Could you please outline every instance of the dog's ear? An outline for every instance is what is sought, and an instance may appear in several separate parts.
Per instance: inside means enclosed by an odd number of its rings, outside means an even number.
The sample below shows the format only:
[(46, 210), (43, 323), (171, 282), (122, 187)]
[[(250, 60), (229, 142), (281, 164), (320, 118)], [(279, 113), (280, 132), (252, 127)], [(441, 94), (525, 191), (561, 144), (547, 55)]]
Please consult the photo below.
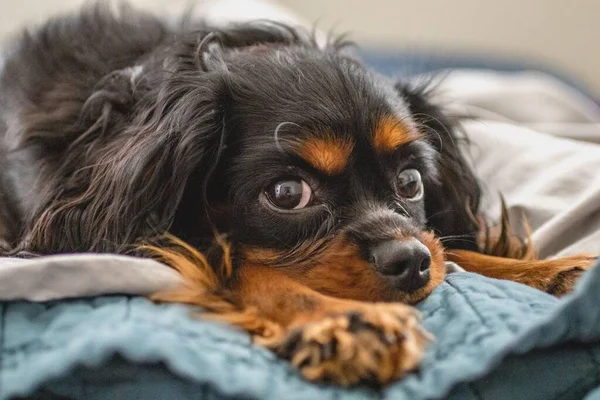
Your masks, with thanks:
[[(205, 26), (199, 31), (187, 32), (162, 56), (160, 51), (140, 65), (132, 65), (109, 74), (99, 81), (92, 93), (80, 84), (69, 86), (68, 96), (61, 93), (61, 98), (77, 99), (64, 105), (53, 103), (35, 110), (24, 138), (24, 147), (36, 146), (46, 154), (61, 154), (59, 167), (52, 161), (42, 167), (52, 169), (45, 175), (58, 179), (45, 185), (36, 208), (28, 218), (34, 226), (23, 234), (23, 242), (19, 247), (44, 253), (55, 252), (94, 251), (125, 252), (140, 240), (159, 236), (169, 231), (175, 221), (181, 202), (197, 216), (205, 214), (207, 182), (215, 169), (224, 146), (224, 101), (229, 73), (222, 55), (227, 51), (255, 46), (296, 43), (303, 40), (294, 30), (275, 23), (256, 23), (209, 32)], [(49, 124), (53, 127), (54, 136), (47, 133)], [(45, 111), (61, 107), (61, 113)], [(192, 222), (199, 225), (200, 217)]]
[[(29, 235), (27, 247), (33, 251), (47, 252), (88, 251), (128, 252), (141, 240), (160, 236), (167, 232), (172, 223), (190, 176), (196, 171), (203, 171), (195, 177), (206, 178), (214, 168), (223, 145), (224, 129), (219, 103), (222, 80), (221, 72), (206, 72), (196, 69), (174, 73), (166, 72), (154, 89), (149, 91), (135, 106), (139, 110), (133, 119), (111, 124), (110, 140), (106, 141), (101, 134), (90, 135), (91, 142), (84, 147), (72, 146), (69, 152), (82, 152), (93, 149), (95, 163), (84, 157), (85, 162), (76, 164), (77, 170), (72, 171), (68, 184), (48, 202), (35, 220), (35, 224)], [(99, 118), (104, 119), (101, 105), (90, 104), (91, 114), (96, 110)], [(195, 212), (202, 213), (204, 204), (197, 204)], [(193, 183), (201, 187), (206, 182), (198, 181)]]
[(397, 83), (396, 88), (407, 103), (410, 111), (416, 121), (421, 125), (421, 129), (437, 152), (438, 180), (425, 183), (425, 205), (429, 228), (433, 229), (437, 235), (442, 238), (445, 247), (473, 250), (478, 250), (478, 245), (476, 239), (479, 229), (479, 225), (475, 216), (477, 215), (481, 196), (481, 190), (477, 180), (463, 153), (462, 146), (468, 143), (465, 137), (461, 136), (457, 128), (457, 121), (445, 114), (441, 108), (433, 103), (431, 99), (433, 90), (428, 84), (418, 85), (407, 83)]

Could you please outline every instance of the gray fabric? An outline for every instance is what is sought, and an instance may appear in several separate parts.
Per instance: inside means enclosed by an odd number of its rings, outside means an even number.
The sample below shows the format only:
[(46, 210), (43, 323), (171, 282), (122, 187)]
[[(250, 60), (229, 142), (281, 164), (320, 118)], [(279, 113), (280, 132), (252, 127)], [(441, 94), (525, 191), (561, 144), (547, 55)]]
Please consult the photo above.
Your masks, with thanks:
[(180, 281), (179, 275), (172, 269), (154, 260), (104, 254), (81, 254), (44, 257), (30, 260), (5, 258), (0, 258), (0, 300), (26, 300), (39, 302), (64, 298), (82, 297), (106, 294), (127, 294), (146, 295), (176, 286)]
[(532, 238), (542, 257), (570, 255), (583, 252), (600, 254), (600, 149), (600, 111), (597, 105), (554, 78), (534, 72), (504, 74), (479, 71), (457, 71), (449, 74), (441, 84), (438, 101), (446, 105), (454, 114), (476, 118), (462, 124), (472, 145), (466, 150), (485, 189), (484, 208), (492, 218), (498, 219), (500, 207), (498, 192), (504, 196), (516, 227), (525, 214), (533, 230)]

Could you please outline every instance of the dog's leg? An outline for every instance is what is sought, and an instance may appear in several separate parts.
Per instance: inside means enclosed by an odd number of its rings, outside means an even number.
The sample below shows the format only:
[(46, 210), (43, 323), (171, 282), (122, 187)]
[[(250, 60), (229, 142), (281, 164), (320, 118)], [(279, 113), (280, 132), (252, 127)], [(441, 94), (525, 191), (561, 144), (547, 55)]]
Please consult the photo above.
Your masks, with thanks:
[(279, 269), (250, 263), (240, 266), (235, 276), (229, 261), (229, 246), (223, 246), (225, 261), (220, 268), (213, 269), (203, 255), (183, 242), (175, 240), (176, 247), (141, 247), (163, 262), (177, 269), (184, 279), (184, 283), (176, 289), (154, 294), (152, 298), (157, 301), (192, 304), (203, 308), (202, 317), (220, 321), (240, 327), (252, 334), (255, 343), (268, 347), (297, 367), (308, 380), (326, 380), (342, 385), (350, 385), (361, 382), (385, 383), (400, 377), (418, 366), (429, 335), (419, 326), (418, 313), (414, 308), (400, 303), (369, 303), (324, 295), (299, 282)]
[(525, 284), (541, 290), (556, 296), (561, 296), (571, 291), (574, 285), (583, 272), (593, 266), (598, 261), (596, 257), (583, 255), (551, 260), (524, 260), (496, 257), (469, 251), (449, 249), (446, 253), (446, 259), (455, 262), (468, 271), (476, 273), (493, 278), (509, 280)]
[(259, 315), (282, 326), (284, 334), (276, 339), (256, 336), (255, 341), (271, 348), (298, 368), (308, 380), (326, 380), (345, 385), (368, 381), (382, 384), (398, 378), (418, 366), (428, 336), (419, 325), (417, 311), (412, 307), (397, 303), (367, 303), (325, 296), (295, 281), (276, 269), (265, 267), (243, 267), (240, 272), (237, 289), (238, 301), (246, 307), (256, 307)]

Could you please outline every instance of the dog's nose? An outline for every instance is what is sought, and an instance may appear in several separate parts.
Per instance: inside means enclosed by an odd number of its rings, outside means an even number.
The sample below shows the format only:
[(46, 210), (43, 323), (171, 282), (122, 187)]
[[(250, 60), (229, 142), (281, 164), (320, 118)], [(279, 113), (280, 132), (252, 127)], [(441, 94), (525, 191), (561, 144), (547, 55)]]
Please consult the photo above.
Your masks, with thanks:
[(371, 258), (376, 270), (381, 274), (391, 278), (399, 289), (409, 292), (414, 291), (426, 285), (430, 278), (431, 253), (426, 246), (416, 239), (411, 239), (407, 240), (389, 240), (374, 246), (371, 250)]

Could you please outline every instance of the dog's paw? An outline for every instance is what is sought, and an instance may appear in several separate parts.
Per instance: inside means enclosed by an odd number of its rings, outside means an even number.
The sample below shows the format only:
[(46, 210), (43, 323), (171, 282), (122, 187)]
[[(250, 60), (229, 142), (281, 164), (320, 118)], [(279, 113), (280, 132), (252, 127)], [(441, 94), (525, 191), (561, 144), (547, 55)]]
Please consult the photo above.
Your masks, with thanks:
[(422, 358), (424, 346), (432, 337), (420, 327), (418, 313), (414, 308), (400, 304), (389, 304), (380, 303), (367, 306), (363, 310), (328, 316), (321, 321), (309, 323), (292, 331), (277, 350), (278, 354), (292, 363), (309, 380), (325, 381), (345, 386), (361, 383), (384, 384), (401, 377), (418, 366)]
[(587, 256), (575, 256), (553, 261), (561, 263), (560, 267), (552, 276), (545, 289), (546, 292), (558, 297), (562, 296), (572, 291), (576, 283), (586, 270), (590, 269), (597, 263), (598, 259), (597, 257)]

